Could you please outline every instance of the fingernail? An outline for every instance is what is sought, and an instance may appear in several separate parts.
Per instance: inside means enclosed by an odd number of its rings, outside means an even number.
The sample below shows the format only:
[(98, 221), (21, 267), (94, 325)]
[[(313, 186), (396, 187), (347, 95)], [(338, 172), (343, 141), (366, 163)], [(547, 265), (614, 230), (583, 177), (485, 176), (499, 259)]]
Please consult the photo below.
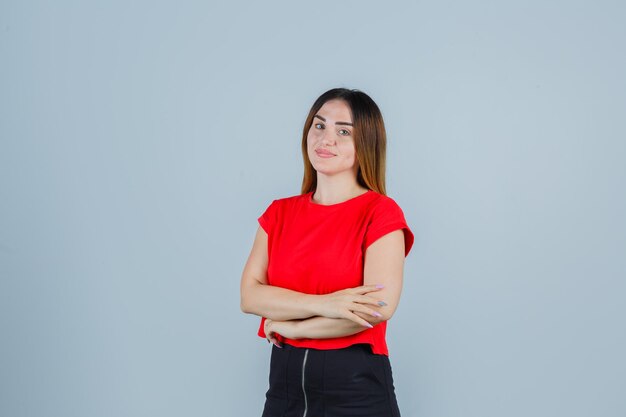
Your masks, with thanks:
[(384, 288), (384, 285), (381, 284), (377, 284), (376, 287), (377, 288), (381, 289)]
[(275, 346), (282, 349), (282, 346), (278, 345), (280, 344), (274, 343)]
[(378, 313), (379, 312), (374, 312), (374, 315), (377, 317), (382, 317), (382, 314)]
[(368, 324), (367, 322), (366, 327), (373, 328), (373, 327), (369, 322)]
[(379, 300), (378, 305), (383, 306), (387, 306), (387, 305), (384, 301), (380, 301)]

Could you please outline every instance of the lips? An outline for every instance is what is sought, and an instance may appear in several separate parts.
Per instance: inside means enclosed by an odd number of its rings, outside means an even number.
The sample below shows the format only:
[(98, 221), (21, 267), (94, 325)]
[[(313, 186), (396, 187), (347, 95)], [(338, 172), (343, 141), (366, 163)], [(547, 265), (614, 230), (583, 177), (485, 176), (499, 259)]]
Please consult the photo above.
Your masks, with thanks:
[(316, 149), (315, 151), (318, 155), (323, 156), (334, 156), (336, 155), (326, 150), (322, 149)]

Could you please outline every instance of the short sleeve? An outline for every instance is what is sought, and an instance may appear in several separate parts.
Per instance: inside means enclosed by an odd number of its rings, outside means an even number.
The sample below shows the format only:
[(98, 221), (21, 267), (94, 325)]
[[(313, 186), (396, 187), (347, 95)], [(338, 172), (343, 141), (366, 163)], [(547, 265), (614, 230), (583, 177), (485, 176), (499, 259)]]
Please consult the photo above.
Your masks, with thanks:
[(403, 211), (395, 201), (389, 197), (385, 196), (379, 204), (374, 207), (364, 238), (363, 251), (379, 238), (391, 232), (399, 229), (403, 230), (405, 243), (405, 258), (411, 250), (414, 240), (414, 236), (407, 224)]
[(275, 199), (272, 202), (261, 215), (257, 220), (260, 225), (266, 232), (268, 236), (273, 229), (276, 222), (276, 215), (277, 203)]

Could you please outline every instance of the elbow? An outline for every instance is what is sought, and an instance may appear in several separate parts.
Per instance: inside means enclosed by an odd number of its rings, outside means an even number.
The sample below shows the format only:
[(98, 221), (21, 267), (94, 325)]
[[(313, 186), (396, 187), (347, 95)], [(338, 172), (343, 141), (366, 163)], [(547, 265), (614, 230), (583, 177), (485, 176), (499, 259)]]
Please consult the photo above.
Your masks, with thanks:
[(368, 320), (371, 324), (375, 326), (376, 325), (383, 322), (390, 320), (394, 313), (394, 311), (381, 311), (379, 310), (380, 317), (371, 317), (370, 315), (371, 321), (369, 318)]
[(373, 326), (375, 326), (389, 319), (387, 314), (380, 312), (378, 313), (382, 315), (380, 317), (376, 317), (372, 315), (364, 313), (356, 312), (354, 313), (356, 314), (369, 323)]
[(247, 314), (251, 313), (250, 306), (248, 301), (248, 297), (246, 297), (246, 295), (244, 291), (242, 291), (240, 299), (240, 308), (242, 312)]
[(250, 302), (251, 300), (253, 289), (253, 285), (249, 283), (246, 283), (241, 286), (240, 291), (240, 308), (242, 312), (248, 314), (253, 313), (253, 308)]
[(252, 282), (242, 285), (240, 292), (240, 308), (243, 313), (259, 315), (262, 315), (259, 310), (260, 306), (258, 302), (259, 297), (258, 297), (256, 289), (261, 285), (266, 285), (253, 280)]
[(240, 301), (240, 308), (243, 313), (250, 314), (254, 313), (252, 306), (250, 305), (248, 297), (246, 297), (242, 295)]
[(259, 316), (258, 305), (255, 301), (255, 293), (253, 285), (242, 287), (240, 297), (240, 308), (243, 313), (250, 314), (255, 314)]
[(386, 321), (389, 320), (390, 316), (389, 318), (388, 316), (383, 314), (383, 316), (381, 317), (372, 317), (373, 320), (370, 320), (370, 323), (374, 326), (381, 323)]
[(395, 308), (387, 310), (380, 312), (382, 315), (379, 319), (380, 322), (387, 321), (391, 319), (395, 312)]

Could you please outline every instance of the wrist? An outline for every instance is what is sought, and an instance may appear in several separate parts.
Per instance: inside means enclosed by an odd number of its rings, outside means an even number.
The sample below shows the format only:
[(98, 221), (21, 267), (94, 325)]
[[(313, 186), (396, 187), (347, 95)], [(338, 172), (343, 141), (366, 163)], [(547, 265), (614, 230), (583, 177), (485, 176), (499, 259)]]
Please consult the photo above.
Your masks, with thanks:
[(290, 320), (286, 321), (283, 321), (275, 323), (274, 331), (284, 337), (291, 339), (297, 339), (301, 338), (300, 324), (302, 320)]
[(302, 337), (302, 333), (301, 335), (302, 329), (302, 322), (305, 320), (295, 320), (291, 323), (291, 339), (301, 339)]
[(320, 302), (324, 296), (324, 295), (307, 294), (303, 294), (302, 299), (300, 300), (309, 317), (312, 317), (321, 315), (320, 308)]

